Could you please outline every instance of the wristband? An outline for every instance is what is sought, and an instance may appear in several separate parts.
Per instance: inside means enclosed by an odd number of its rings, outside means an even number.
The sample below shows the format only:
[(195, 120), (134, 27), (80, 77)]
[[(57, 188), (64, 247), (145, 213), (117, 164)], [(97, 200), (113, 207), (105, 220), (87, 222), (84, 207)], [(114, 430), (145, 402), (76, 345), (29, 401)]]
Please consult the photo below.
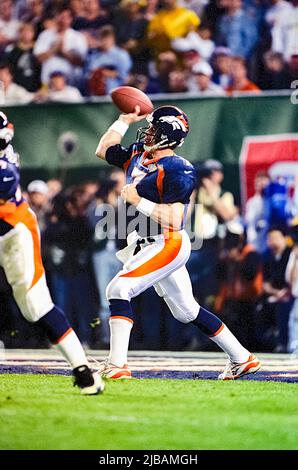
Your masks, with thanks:
[(137, 204), (136, 209), (148, 217), (150, 217), (155, 207), (156, 203), (153, 202), (147, 199), (142, 197), (139, 203)]
[(129, 125), (123, 121), (119, 120), (117, 120), (109, 127), (109, 131), (110, 130), (114, 131), (118, 133), (123, 137), (127, 131), (129, 127)]

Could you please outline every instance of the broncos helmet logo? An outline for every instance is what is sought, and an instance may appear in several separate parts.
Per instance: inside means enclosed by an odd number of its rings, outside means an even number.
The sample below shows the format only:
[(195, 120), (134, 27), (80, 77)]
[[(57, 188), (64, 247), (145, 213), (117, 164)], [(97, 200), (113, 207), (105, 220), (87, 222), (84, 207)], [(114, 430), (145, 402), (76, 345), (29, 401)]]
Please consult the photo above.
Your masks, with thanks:
[(173, 127), (173, 130), (182, 130), (183, 132), (187, 132), (188, 130), (188, 124), (181, 114), (181, 116), (173, 116), (167, 115), (169, 116), (163, 116), (158, 119), (162, 122), (165, 122), (169, 124)]

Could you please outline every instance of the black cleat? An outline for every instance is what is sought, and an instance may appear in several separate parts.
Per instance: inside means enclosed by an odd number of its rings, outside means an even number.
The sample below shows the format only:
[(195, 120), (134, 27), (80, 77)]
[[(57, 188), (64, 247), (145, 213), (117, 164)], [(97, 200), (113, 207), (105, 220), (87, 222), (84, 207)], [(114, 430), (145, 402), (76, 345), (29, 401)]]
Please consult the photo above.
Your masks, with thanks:
[(99, 374), (95, 373), (92, 373), (87, 365), (83, 365), (73, 369), (73, 374), (75, 378), (74, 381), (74, 386), (78, 386), (81, 390), (81, 395), (96, 395), (103, 392), (105, 386), (103, 381)]

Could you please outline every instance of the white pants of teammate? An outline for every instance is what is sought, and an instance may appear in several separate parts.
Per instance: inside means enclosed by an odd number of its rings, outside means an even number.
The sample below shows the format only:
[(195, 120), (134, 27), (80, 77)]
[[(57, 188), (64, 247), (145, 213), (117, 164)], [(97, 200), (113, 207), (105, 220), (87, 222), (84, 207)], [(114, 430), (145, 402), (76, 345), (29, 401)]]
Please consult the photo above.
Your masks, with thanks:
[(187, 233), (183, 230), (177, 232), (171, 232), (156, 236), (153, 243), (146, 242), (141, 249), (136, 255), (131, 254), (126, 262), (124, 263), (123, 268), (112, 280), (107, 287), (106, 293), (108, 300), (113, 299), (124, 299), (129, 301), (153, 285), (159, 296), (163, 297), (174, 317), (181, 322), (188, 323), (196, 318), (200, 308), (198, 303), (194, 300), (190, 278), (185, 266), (190, 254), (191, 248), (191, 244)]
[(14, 227), (6, 234), (0, 237), (0, 266), (4, 269), (6, 276), (8, 282), (12, 288), (14, 297), (23, 316), (30, 322), (36, 322), (54, 307), (47, 285), (40, 252), (40, 236), (35, 214), (28, 207), (21, 222), (17, 222)]

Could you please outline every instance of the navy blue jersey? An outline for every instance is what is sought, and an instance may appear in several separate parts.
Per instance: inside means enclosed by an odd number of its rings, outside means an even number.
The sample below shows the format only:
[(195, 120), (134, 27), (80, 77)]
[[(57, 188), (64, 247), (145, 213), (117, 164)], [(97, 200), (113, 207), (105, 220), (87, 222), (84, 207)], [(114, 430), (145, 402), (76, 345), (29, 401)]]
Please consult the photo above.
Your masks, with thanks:
[[(18, 174), (19, 174), (20, 169), (19, 168), (19, 154), (14, 151), (13, 147), (9, 144), (6, 148), (5, 150), (0, 151), (0, 169), (1, 167), (1, 162), (6, 162), (11, 164), (14, 165), (17, 170)], [(21, 192), (20, 188), (18, 188), (15, 195), (9, 200), (9, 202), (15, 204), (16, 206), (20, 205), (23, 201), (24, 200), (21, 194)]]
[[(182, 157), (177, 155), (165, 156), (151, 159), (147, 158), (141, 143), (135, 143), (128, 148), (123, 147), (120, 144), (109, 147), (106, 153), (106, 161), (111, 164), (118, 166), (126, 171), (127, 183), (135, 183), (139, 195), (156, 203), (172, 203), (179, 202), (186, 205), (185, 213), (192, 193), (196, 183), (196, 173), (192, 164)], [(158, 233), (162, 232), (159, 226)], [(152, 229), (150, 233), (152, 236)]]
[[(14, 214), (24, 201), (24, 198), (22, 196), (21, 189), (18, 187), (15, 194), (7, 201), (3, 204), (0, 205), (0, 236), (3, 236), (13, 228), (13, 225), (5, 220), (6, 217)], [(5, 150), (0, 151), (0, 168), (6, 168), (7, 163), (14, 165), (19, 174), (19, 156), (13, 149), (12, 145), (8, 145)]]

